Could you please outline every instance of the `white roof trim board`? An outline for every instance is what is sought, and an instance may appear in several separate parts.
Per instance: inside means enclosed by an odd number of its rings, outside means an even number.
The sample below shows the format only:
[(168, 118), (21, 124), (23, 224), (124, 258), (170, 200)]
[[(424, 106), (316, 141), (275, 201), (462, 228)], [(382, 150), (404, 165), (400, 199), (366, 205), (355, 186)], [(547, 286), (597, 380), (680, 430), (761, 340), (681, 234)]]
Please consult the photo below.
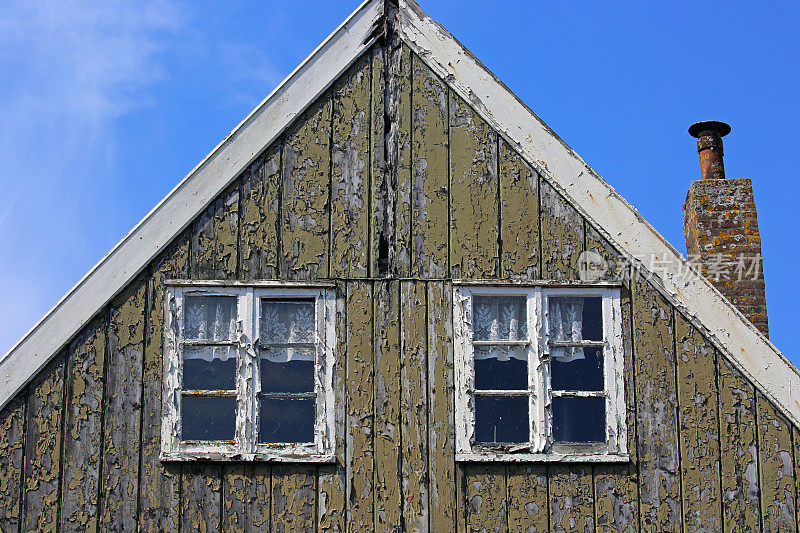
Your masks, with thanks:
[[(684, 276), (689, 264), (649, 223), (459, 42), (450, 33), (427, 16), (412, 0), (399, 0), (398, 33), (413, 50), (521, 153), (528, 163), (559, 188), (610, 243), (625, 254), (639, 270), (650, 271), (643, 258), (659, 260), (659, 270), (652, 278), (666, 297), (691, 319), (755, 386), (782, 409), (796, 425), (800, 425), (800, 374), (775, 346), (702, 276)], [(384, 0), (367, 0), (329, 37), (108, 254), (0, 360), (0, 406), (4, 405), (46, 364), (93, 315), (132, 280), (178, 233), (184, 229), (213, 199), (374, 41), (374, 29), (384, 12)]]

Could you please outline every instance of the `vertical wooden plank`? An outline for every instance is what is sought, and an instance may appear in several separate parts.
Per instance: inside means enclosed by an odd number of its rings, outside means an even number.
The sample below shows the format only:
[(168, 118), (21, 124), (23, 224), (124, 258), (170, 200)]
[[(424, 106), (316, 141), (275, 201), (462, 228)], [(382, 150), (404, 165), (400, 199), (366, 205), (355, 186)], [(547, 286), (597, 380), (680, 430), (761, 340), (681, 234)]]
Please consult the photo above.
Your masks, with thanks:
[(539, 204), (539, 176), (509, 145), (504, 139), (499, 139), (499, 166), (501, 218), (500, 239), (502, 245), (501, 276), (505, 278), (526, 280), (539, 279), (541, 270), (540, 259)]
[(336, 83), (333, 89), (333, 130), (331, 192), (331, 265), (330, 276), (340, 278), (366, 277), (368, 269), (368, 249), (369, 245), (368, 228), (368, 196), (369, 190), (368, 173), (370, 138), (370, 67), (369, 56), (365, 56), (349, 69)]
[[(588, 222), (585, 226), (586, 236), (586, 249), (587, 253), (583, 255), (583, 260), (579, 260), (579, 278), (585, 281), (614, 281), (623, 284), (623, 298), (629, 298), (630, 286), (630, 276), (629, 261), (609, 244), (607, 240), (593, 227)], [(630, 337), (630, 324), (628, 324), (626, 334)], [(627, 290), (628, 295), (624, 294)]]
[(599, 464), (594, 467), (595, 501), (595, 518), (596, 532), (611, 532), (634, 531), (638, 529), (638, 494), (635, 464), (616, 464), (603, 465)]
[(104, 363), (106, 352), (106, 314), (102, 313), (88, 324), (69, 345), (67, 371), (65, 377), (67, 396), (65, 419), (65, 434), (62, 482), (61, 529), (66, 530), (97, 530), (97, 516), (102, 426), (101, 426), (104, 386)]
[(254, 162), (242, 178), (240, 250), (238, 254), (240, 262), (240, 278), (245, 280), (260, 279), (273, 279), (278, 277), (279, 269), (278, 252), (279, 252), (281, 165), (281, 143), (274, 143)]
[(331, 97), (327, 92), (305, 112), (286, 135), (283, 151), (282, 229), (281, 239), (282, 251), (282, 274), (289, 279), (310, 279), (328, 276), (329, 203), (330, 169)]
[[(189, 264), (189, 274), (192, 279), (235, 279), (237, 275), (238, 253), (236, 246), (238, 238), (238, 221), (239, 185), (237, 180), (205, 211), (192, 228)], [(220, 529), (222, 511), (221, 506), (222, 466), (214, 463), (199, 462), (189, 465), (184, 465), (181, 470), (181, 530), (186, 531), (206, 530), (215, 531)], [(232, 242), (234, 251), (229, 251)]]
[(718, 397), (716, 374), (715, 350), (703, 337), (681, 314), (676, 313), (676, 337), (679, 415), (682, 501), (685, 526), (695, 531), (719, 531), (722, 527), (722, 520), (720, 467)]
[[(411, 240), (413, 228), (411, 194), (412, 196), (411, 161), (411, 138), (412, 120), (411, 113), (413, 96), (411, 91), (412, 87), (411, 79), (412, 55), (410, 48), (406, 44), (401, 42), (399, 53), (399, 72), (389, 80), (390, 88), (394, 82), (397, 87), (390, 91), (395, 99), (396, 113), (396, 135), (394, 141), (396, 145), (396, 151), (395, 155), (397, 196), (396, 211), (396, 274), (400, 277), (409, 277), (411, 270)], [(396, 60), (396, 52), (392, 51), (392, 59)], [(390, 159), (393, 154), (389, 153)]]
[(542, 278), (550, 280), (579, 280), (579, 257), (584, 248), (584, 224), (582, 216), (545, 180), (540, 180), (540, 194), (541, 202), (540, 207), (542, 260)]
[(238, 242), (239, 184), (238, 180), (214, 201), (193, 224), (192, 241), (191, 251), (192, 255), (193, 274), (202, 279), (235, 279), (238, 261)]
[(396, 192), (388, 183), (386, 163), (386, 133), (385, 129), (387, 106), (386, 97), (384, 46), (376, 45), (371, 49), (371, 115), (370, 122), (371, 134), (370, 157), (370, 213), (371, 218), (370, 231), (370, 278), (384, 277), (389, 271), (390, 264), (394, 264), (394, 226), (395, 206), (394, 196)]
[(401, 439), (400, 416), (401, 380), (399, 330), (399, 283), (395, 281), (377, 281), (374, 286), (374, 319), (375, 411), (375, 435), (374, 439), (375, 475), (375, 531), (397, 531), (400, 527), (402, 513), (400, 480), (401, 476)]
[(181, 531), (188, 533), (195, 533), (199, 531), (213, 532), (220, 531), (221, 517), (221, 465), (213, 463), (186, 463), (182, 470), (182, 488)]
[(348, 532), (374, 529), (373, 513), (374, 509), (374, 450), (373, 446), (374, 424), (374, 353), (372, 347), (373, 321), (372, 295), (371, 284), (363, 282), (352, 282), (347, 284), (347, 379), (346, 392), (347, 396), (346, 415), (347, 430), (346, 437), (346, 491)]
[(791, 427), (785, 418), (767, 398), (757, 392), (756, 399), (758, 430), (758, 451), (761, 497), (762, 528), (767, 531), (797, 531), (794, 486), (793, 446), (791, 436)]
[(632, 337), (632, 325), (631, 290), (628, 263), (594, 228), (587, 224), (586, 231), (586, 250), (601, 269), (583, 274), (585, 280), (613, 280), (623, 283), (620, 293), (621, 301), (624, 362), (623, 369), (624, 375), (626, 410), (627, 444), (630, 460), (627, 464), (613, 465), (596, 464), (593, 469), (595, 495), (595, 526), (597, 531), (607, 532), (614, 531), (633, 531), (639, 528), (638, 501), (636, 418), (636, 401), (634, 381), (634, 349)]
[(450, 102), (450, 149), (451, 183), (450, 265), (452, 278), (491, 278), (498, 274), (498, 227), (497, 134), (465, 101), (451, 91)]
[(548, 479), (545, 465), (541, 464), (524, 465), (520, 464), (508, 464), (507, 469), (508, 525), (509, 532), (528, 533), (538, 533), (548, 531), (549, 527)]
[(222, 531), (231, 532), (249, 532), (268, 531), (270, 526), (270, 466), (266, 464), (234, 464), (224, 465), (222, 484)]
[(505, 471), (505, 465), (500, 463), (494, 464), (487, 463), (469, 465), (465, 468), (466, 486), (466, 495), (468, 508), (467, 515), (467, 530), (471, 532), (487, 532), (502, 533), (508, 531), (506, 482)]
[(594, 521), (593, 480), (591, 466), (583, 465), (555, 465), (548, 468), (548, 476), (549, 480), (548, 489), (550, 501), (550, 526), (552, 531), (559, 532), (594, 532)]
[(792, 440), (793, 444), (794, 455), (793, 455), (795, 471), (794, 470), (795, 486), (795, 491), (796, 513), (798, 522), (797, 529), (800, 530), (800, 507), (797, 503), (800, 498), (800, 430), (796, 427), (792, 427), (793, 436)]
[(145, 329), (146, 281), (143, 277), (138, 277), (110, 304), (108, 324), (108, 354), (105, 389), (100, 514), (100, 527), (105, 530), (128, 531), (136, 529), (139, 470), (142, 368)]
[(726, 359), (723, 355), (719, 354), (717, 361), (718, 368), (721, 468), (723, 508), (723, 527), (725, 531), (756, 531), (760, 529), (758, 457), (756, 418), (755, 391), (753, 387)]
[(430, 523), (432, 531), (453, 531), (457, 524), (457, 514), (463, 512), (456, 495), (460, 490), (456, 477), (455, 451), (454, 384), (452, 313), (452, 284), (445, 282), (429, 282), (427, 288), (428, 330), (428, 371), (429, 393), (428, 399), (429, 419), (428, 427)]
[(316, 523), (315, 516), (316, 478), (315, 467), (301, 464), (283, 464), (273, 466), (272, 493), (271, 503), (272, 507), (272, 530), (278, 533), (299, 532), (314, 532)]
[(448, 202), (449, 198), (448, 177), (448, 89), (444, 82), (414, 54), (412, 60), (412, 106), (411, 158), (413, 227), (412, 240), (411, 273), (413, 277), (444, 278), (448, 270)]
[(29, 386), (24, 457), (25, 484), (24, 489), (24, 509), (21, 526), (22, 531), (34, 531), (53, 532), (57, 530), (59, 509), (59, 482), (61, 459), (64, 391), (65, 353), (61, 353), (42, 370)]
[(23, 451), (25, 443), (25, 419), (27, 391), (25, 389), (0, 412), (0, 531), (17, 531), (20, 525), (20, 517), (23, 456)]
[(189, 238), (184, 232), (151, 264), (146, 314), (147, 327), (142, 380), (142, 405), (141, 480), (139, 494), (139, 531), (154, 533), (164, 531), (174, 532), (178, 530), (180, 507), (180, 463), (162, 463), (159, 458), (161, 447), (161, 428), (163, 377), (163, 349), (165, 280), (188, 278)]
[(333, 384), (334, 390), (334, 397), (336, 452), (336, 463), (332, 465), (320, 465), (319, 470), (317, 505), (318, 529), (323, 531), (344, 532), (346, 528), (347, 447), (346, 438), (346, 388), (348, 356), (347, 317), (347, 288), (345, 282), (338, 282), (336, 290), (336, 336), (337, 344), (335, 352)]
[(424, 281), (400, 282), (401, 381), (402, 385), (402, 394), (400, 403), (403, 512), (404, 528), (413, 531), (426, 531), (428, 527), (429, 513), (428, 490), (428, 474), (430, 470), (428, 460), (428, 384), (426, 338), (426, 290)]
[(667, 301), (638, 274), (634, 277), (633, 309), (636, 376), (635, 392), (637, 403), (637, 428), (639, 471), (640, 517), (641, 529), (649, 531), (680, 531), (681, 525), (680, 485), (677, 410), (677, 391), (675, 371), (673, 311)]

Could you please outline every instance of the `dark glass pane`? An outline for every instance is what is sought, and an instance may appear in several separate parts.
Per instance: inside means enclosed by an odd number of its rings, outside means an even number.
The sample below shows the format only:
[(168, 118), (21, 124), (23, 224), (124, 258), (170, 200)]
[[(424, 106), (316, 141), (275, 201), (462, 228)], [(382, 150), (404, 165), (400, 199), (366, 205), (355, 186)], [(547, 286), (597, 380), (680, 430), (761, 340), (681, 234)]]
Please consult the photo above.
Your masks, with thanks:
[(571, 341), (575, 342), (583, 340), (603, 341), (602, 306), (602, 297), (550, 297), (548, 310), (549, 332), (550, 341)]
[(182, 437), (183, 441), (192, 440), (235, 440), (236, 407), (236, 399), (232, 397), (210, 397), (182, 396)]
[(235, 348), (227, 346), (221, 347), (203, 346), (205, 347), (185, 347), (184, 352), (182, 386), (183, 390), (235, 390), (235, 380), (237, 364), (237, 353)]
[(314, 300), (291, 300), (261, 299), (260, 339), (262, 343), (277, 343), (314, 342), (315, 321)]
[(184, 303), (184, 335), (185, 339), (202, 340), (231, 340), (235, 338), (237, 326), (237, 298), (233, 296), (186, 296)]
[(553, 438), (555, 442), (605, 442), (606, 429), (605, 410), (605, 398), (592, 398), (560, 397), (553, 399), (552, 404)]
[(474, 355), (475, 388), (479, 390), (524, 390), (528, 388), (527, 351), (526, 347), (484, 346), (474, 346)]
[(315, 408), (315, 398), (290, 399), (280, 398), (268, 398), (260, 397), (260, 417), (259, 442), (266, 443), (310, 443), (314, 441)]
[(573, 349), (573, 356), (569, 358), (559, 358), (554, 354), (551, 363), (551, 385), (553, 390), (573, 390), (600, 391), (604, 390), (603, 351), (602, 347), (583, 347)]
[(261, 387), (261, 392), (314, 392), (314, 348), (286, 348), (278, 349), (262, 350), (260, 359)]
[(473, 329), (473, 340), (527, 340), (526, 301), (525, 296), (475, 296), (473, 298), (473, 312), (474, 318)]
[(585, 297), (583, 303), (583, 311), (582, 336), (583, 340), (603, 341), (602, 309), (602, 297)]
[(529, 401), (528, 397), (501, 397), (475, 396), (475, 442), (480, 443), (520, 443), (529, 442), (529, 417), (528, 413)]

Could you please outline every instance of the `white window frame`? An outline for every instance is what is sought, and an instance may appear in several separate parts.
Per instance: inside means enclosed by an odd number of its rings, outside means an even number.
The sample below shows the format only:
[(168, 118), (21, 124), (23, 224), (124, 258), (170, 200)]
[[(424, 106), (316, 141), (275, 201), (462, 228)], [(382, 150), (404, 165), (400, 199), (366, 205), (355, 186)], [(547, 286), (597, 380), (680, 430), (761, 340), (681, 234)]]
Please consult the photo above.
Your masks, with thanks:
[[(333, 369), (336, 343), (335, 310), (336, 302), (335, 285), (328, 283), (261, 282), (248, 284), (228, 281), (188, 281), (168, 280), (164, 302), (164, 382), (162, 408), (162, 438), (161, 461), (199, 460), (237, 461), (311, 462), (322, 463), (335, 461), (335, 442)], [(316, 416), (313, 443), (258, 443), (258, 399), (261, 386), (258, 359), (260, 304), (261, 298), (296, 299), (315, 299), (315, 370)], [(237, 399), (235, 441), (183, 441), (181, 437), (182, 365), (183, 304), (185, 296), (232, 296), (237, 296), (237, 338), (234, 343), (238, 348), (236, 391)]]
[[(628, 461), (624, 376), (624, 355), (622, 337), (623, 324), (620, 301), (620, 289), (618, 285), (570, 286), (507, 284), (498, 283), (472, 284), (463, 282), (454, 284), (454, 307), (453, 312), (456, 391), (455, 395), (456, 441), (456, 459), (460, 461), (536, 461), (623, 462)], [(526, 394), (530, 397), (529, 414), (530, 442), (511, 445), (499, 444), (478, 444), (474, 442), (475, 420), (474, 393), (473, 325), (472, 303), (474, 295), (499, 296), (525, 296), (526, 300), (528, 337), (528, 391), (506, 391), (517, 395)], [(602, 297), (604, 373), (605, 389), (601, 392), (576, 392), (574, 396), (606, 396), (606, 443), (553, 443), (552, 438), (552, 418), (551, 409), (553, 394), (550, 382), (550, 355), (548, 345), (548, 297)], [(555, 395), (570, 395), (559, 392)]]

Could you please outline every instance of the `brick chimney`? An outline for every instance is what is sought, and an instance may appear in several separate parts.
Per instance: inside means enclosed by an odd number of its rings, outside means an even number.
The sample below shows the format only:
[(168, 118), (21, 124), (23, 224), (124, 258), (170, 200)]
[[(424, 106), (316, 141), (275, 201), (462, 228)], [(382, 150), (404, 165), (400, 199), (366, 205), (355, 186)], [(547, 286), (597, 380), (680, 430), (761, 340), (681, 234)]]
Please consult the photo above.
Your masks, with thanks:
[(701, 168), (701, 180), (692, 182), (683, 207), (684, 231), (690, 261), (698, 265), (704, 276), (760, 330), (768, 337), (768, 324), (761, 254), (761, 243), (751, 179), (726, 179), (723, 161), (723, 137), (731, 131), (730, 125), (715, 121), (706, 121), (694, 124), (689, 129), (689, 133), (696, 138)]

